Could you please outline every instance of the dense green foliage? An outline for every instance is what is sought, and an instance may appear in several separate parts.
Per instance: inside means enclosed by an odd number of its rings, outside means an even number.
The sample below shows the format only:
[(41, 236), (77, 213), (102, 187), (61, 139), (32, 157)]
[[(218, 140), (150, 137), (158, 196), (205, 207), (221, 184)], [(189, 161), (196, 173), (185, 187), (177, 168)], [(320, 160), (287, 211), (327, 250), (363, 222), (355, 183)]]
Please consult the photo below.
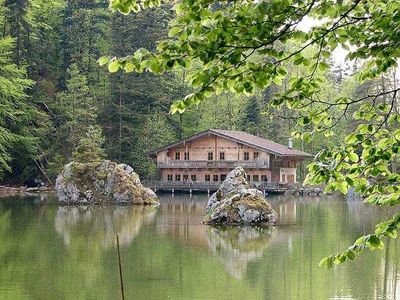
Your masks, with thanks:
[[(147, 158), (147, 151), (175, 140), (209, 128), (245, 130), (286, 144), (294, 123), (271, 114), (267, 108), (277, 87), (257, 93), (253, 98), (232, 93), (218, 95), (198, 107), (192, 107), (183, 115), (172, 115), (168, 113), (173, 102), (193, 90), (186, 82), (201, 65), (196, 65), (184, 71), (180, 69), (159, 76), (146, 72), (141, 74), (120, 72), (111, 74), (95, 62), (102, 55), (125, 56), (140, 48), (156, 50), (158, 42), (168, 36), (168, 23), (173, 22), (174, 14), (169, 5), (128, 16), (110, 12), (107, 0), (88, 1), (70, 0), (57, 0), (53, 1), (33, 0), (19, 1), (9, 0), (4, 2), (0, 14), (2, 18), (1, 51), (4, 104), (0, 121), (2, 131), (0, 144), (1, 180), (6, 183), (21, 183), (29, 179), (39, 177), (52, 183), (64, 164), (73, 159), (72, 154), (81, 139), (85, 137), (88, 126), (99, 126), (105, 139), (103, 147), (107, 158), (132, 165), (142, 177), (153, 178), (157, 176), (154, 162)], [(312, 151), (309, 145), (305, 144), (304, 149)]]
[[(25, 150), (24, 157), (32, 157), (35, 153), (37, 145), (37, 141), (32, 135), (33, 131), (29, 128), (32, 118), (37, 117), (37, 111), (27, 101), (27, 90), (32, 86), (33, 82), (25, 77), (26, 71), (24, 68), (18, 68), (16, 64), (12, 61), (12, 53), (15, 43), (15, 39), (8, 37), (2, 37), (0, 40), (0, 177), (7, 171), (11, 171), (11, 167), (12, 159), (18, 156), (20, 151)], [(0, 26), (4, 27), (4, 16), (5, 10), (1, 8)], [(2, 0), (0, 6), (4, 5)]]
[[(400, 175), (397, 171), (400, 142), (399, 88), (396, 72), (400, 55), (400, 42), (398, 29), (400, 25), (400, 3), (396, 0), (363, 0), (348, 1), (312, 0), (237, 1), (183, 0), (175, 3), (174, 8), (176, 17), (169, 30), (169, 38), (158, 43), (157, 51), (139, 49), (131, 55), (122, 58), (104, 57), (99, 60), (100, 64), (108, 64), (109, 72), (126, 71), (162, 73), (182, 69), (189, 70), (188, 82), (192, 88), (192, 92), (172, 105), (171, 112), (183, 113), (187, 108), (200, 104), (208, 98), (228, 92), (238, 95), (250, 95), (268, 88), (272, 83), (281, 87), (272, 99), (273, 106), (288, 114), (302, 130), (298, 131), (294, 127), (293, 134), (306, 142), (323, 138), (338, 141), (318, 152), (315, 162), (309, 165), (306, 183), (327, 185), (326, 192), (338, 191), (346, 194), (351, 187), (373, 205), (396, 205), (400, 203)], [(392, 219), (377, 226), (375, 233), (360, 238), (348, 250), (326, 258), (320, 262), (329, 267), (353, 258), (366, 247), (372, 250), (383, 246), (382, 237), (395, 237), (400, 223), (400, 215), (395, 215)], [(347, 50), (346, 59), (354, 64), (355, 69), (349, 83), (354, 85), (350, 91), (341, 73), (333, 79), (330, 74), (332, 52), (339, 48)], [(161, 0), (111, 0), (111, 8), (126, 14), (162, 4)], [(257, 120), (258, 103), (251, 98), (253, 110), (246, 109), (245, 115), (248, 119), (247, 127)], [(307, 20), (314, 23), (310, 30), (302, 30), (300, 25)], [(354, 124), (347, 123), (345, 118), (353, 118)]]
[[(315, 162), (309, 165), (306, 182), (312, 184), (326, 184), (328, 192), (338, 190), (345, 193), (352, 187), (373, 205), (397, 205), (400, 200), (398, 161), (400, 142), (399, 90), (396, 69), (399, 56), (400, 5), (397, 0), (316, 1), (312, 0), (234, 1), (184, 0), (171, 4), (158, 0), (111, 0), (111, 8), (124, 14), (110, 12), (108, 0), (22, 0), (1, 1), (0, 20), (3, 29), (0, 35), (0, 178), (6, 182), (21, 182), (39, 176), (51, 183), (64, 163), (71, 160), (80, 140), (85, 139), (88, 128), (99, 128), (103, 132), (105, 156), (110, 159), (130, 164), (144, 177), (157, 177), (153, 163), (146, 158), (147, 150), (207, 128), (244, 130), (283, 143), (293, 134), (296, 147), (317, 154)], [(379, 225), (375, 233), (362, 238), (347, 250), (322, 261), (329, 266), (352, 258), (364, 248), (382, 248), (382, 237), (395, 237), (400, 218), (395, 216), (390, 220)], [(347, 66), (336, 65), (331, 55), (338, 49), (347, 52)], [(301, 29), (306, 22), (312, 23), (311, 28)], [(147, 7), (154, 8), (132, 14)]]

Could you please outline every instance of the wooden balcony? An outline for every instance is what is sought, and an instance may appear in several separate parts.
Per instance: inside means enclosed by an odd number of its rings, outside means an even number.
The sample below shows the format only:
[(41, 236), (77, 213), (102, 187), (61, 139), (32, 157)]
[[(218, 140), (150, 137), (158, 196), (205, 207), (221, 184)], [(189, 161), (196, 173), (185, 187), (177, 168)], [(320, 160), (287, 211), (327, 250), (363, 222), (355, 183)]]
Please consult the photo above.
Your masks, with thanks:
[(171, 160), (167, 161), (159, 161), (157, 164), (158, 168), (172, 168), (195, 169), (205, 169), (209, 168), (214, 169), (233, 169), (238, 166), (249, 169), (253, 168), (258, 169), (269, 169), (269, 165), (267, 161), (226, 161), (222, 160), (216, 161), (203, 161), (185, 160), (187, 161), (181, 160)]
[[(213, 192), (218, 189), (222, 182), (217, 181), (217, 182), (212, 181), (208, 182), (179, 181), (148, 180), (144, 180), (142, 183), (144, 186), (152, 189), (156, 191), (187, 191), (194, 192), (192, 191), (207, 192)], [(253, 182), (249, 184), (253, 188), (255, 188), (267, 193), (282, 194), (286, 191), (286, 186), (278, 183), (262, 182)]]

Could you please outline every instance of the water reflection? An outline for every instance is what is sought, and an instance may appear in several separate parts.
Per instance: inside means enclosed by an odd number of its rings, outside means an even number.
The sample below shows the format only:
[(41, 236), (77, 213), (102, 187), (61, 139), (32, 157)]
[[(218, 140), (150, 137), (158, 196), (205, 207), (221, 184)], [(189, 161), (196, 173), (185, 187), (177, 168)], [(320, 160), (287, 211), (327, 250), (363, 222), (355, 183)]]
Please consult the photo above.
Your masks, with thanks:
[(58, 234), (63, 237), (65, 246), (70, 246), (76, 240), (84, 240), (89, 244), (95, 243), (100, 245), (105, 249), (116, 246), (116, 233), (118, 232), (120, 236), (120, 245), (124, 247), (128, 246), (138, 234), (140, 229), (143, 224), (148, 224), (153, 221), (158, 207), (150, 206), (117, 206), (113, 207), (87, 206), (72, 207), (68, 206), (63, 206), (58, 208), (55, 218), (55, 228)]
[(218, 255), (228, 273), (239, 280), (246, 272), (248, 262), (261, 258), (271, 238), (276, 232), (277, 228), (273, 227), (265, 228), (251, 227), (245, 226), (243, 227), (238, 226), (225, 228), (217, 227), (208, 227), (207, 230), (208, 243), (212, 253)]
[(156, 226), (158, 234), (166, 235), (177, 241), (189, 246), (204, 249), (208, 249), (208, 240), (206, 234), (206, 226), (202, 225), (201, 222), (204, 216), (204, 211), (207, 201), (207, 199), (203, 196), (194, 195), (192, 198), (186, 197), (177, 197), (163, 196), (161, 204), (159, 209), (160, 211), (156, 221)]
[(116, 231), (120, 232), (123, 246), (121, 250), (127, 299), (347, 299), (400, 299), (399, 240), (385, 240), (385, 247), (383, 251), (366, 252), (354, 261), (329, 271), (317, 266), (321, 257), (343, 249), (361, 234), (370, 233), (376, 223), (385, 219), (394, 212), (389, 209), (373, 208), (356, 201), (350, 202), (322, 197), (306, 198), (287, 197), (269, 198), (272, 206), (279, 213), (280, 223), (278, 227), (261, 230), (254, 228), (241, 228), (223, 229), (200, 225), (207, 200), (206, 195), (190, 198), (183, 194), (174, 197), (161, 196), (162, 202), (160, 208), (138, 207), (60, 207), (55, 205), (39, 203), (32, 198), (21, 199), (13, 198), (0, 202), (0, 299), (117, 299), (119, 295), (118, 263), (114, 246)]

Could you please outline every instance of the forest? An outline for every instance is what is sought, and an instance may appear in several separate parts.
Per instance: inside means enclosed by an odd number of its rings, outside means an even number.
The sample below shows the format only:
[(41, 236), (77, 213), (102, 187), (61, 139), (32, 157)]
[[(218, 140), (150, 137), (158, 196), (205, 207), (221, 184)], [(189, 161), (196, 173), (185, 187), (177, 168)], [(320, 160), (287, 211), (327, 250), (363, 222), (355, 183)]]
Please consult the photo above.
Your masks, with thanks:
[[(170, 4), (132, 14), (126, 15), (110, 10), (108, 0), (2, 0), (0, 15), (1, 34), (0, 43), (0, 181), (9, 184), (21, 184), (33, 178), (39, 178), (52, 184), (62, 167), (72, 158), (72, 154), (78, 143), (90, 130), (102, 136), (104, 152), (108, 159), (129, 164), (144, 178), (153, 178), (157, 176), (154, 163), (147, 158), (146, 151), (205, 129), (214, 128), (246, 131), (285, 144), (291, 135), (296, 138), (295, 147), (313, 153), (323, 148), (341, 145), (346, 135), (355, 130), (359, 124), (352, 116), (356, 109), (349, 109), (335, 125), (335, 135), (326, 137), (325, 132), (303, 133), (297, 130), (300, 124), (297, 115), (288, 107), (278, 107), (273, 103), (275, 94), (284, 92), (290, 89), (289, 77), (309, 72), (310, 66), (304, 61), (285, 62), (285, 70), (281, 72), (290, 74), (284, 78), (277, 78), (268, 87), (241, 93), (226, 92), (212, 95), (197, 105), (190, 106), (184, 113), (171, 114), (171, 105), (191, 92), (194, 87), (188, 82), (193, 74), (203, 66), (194, 64), (190, 66), (183, 60), (182, 67), (157, 75), (148, 72), (136, 73), (114, 72), (111, 65), (107, 67), (99, 64), (98, 59), (105, 55), (112, 57), (124, 57), (142, 48), (154, 51), (160, 41), (176, 34), (169, 26), (174, 22), (175, 12)], [(354, 62), (343, 64), (330, 58), (315, 71), (325, 78), (318, 98), (329, 99), (339, 96), (359, 98), (396, 87), (397, 78), (394, 70), (360, 83), (353, 78), (362, 63)], [(319, 50), (316, 46), (305, 50), (311, 58)], [(279, 47), (289, 49), (295, 46), (289, 42)]]

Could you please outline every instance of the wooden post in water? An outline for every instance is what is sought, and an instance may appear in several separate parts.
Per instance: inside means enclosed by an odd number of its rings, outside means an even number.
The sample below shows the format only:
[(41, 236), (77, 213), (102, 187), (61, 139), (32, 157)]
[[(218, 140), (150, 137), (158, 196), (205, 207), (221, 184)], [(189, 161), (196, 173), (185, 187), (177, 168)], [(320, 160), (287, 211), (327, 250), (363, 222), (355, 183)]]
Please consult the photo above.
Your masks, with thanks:
[(119, 233), (116, 234), (117, 246), (118, 260), (119, 268), (120, 284), (122, 300), (125, 300), (124, 292), (123, 279), (122, 271), (121, 260), (120, 254), (119, 239)]

